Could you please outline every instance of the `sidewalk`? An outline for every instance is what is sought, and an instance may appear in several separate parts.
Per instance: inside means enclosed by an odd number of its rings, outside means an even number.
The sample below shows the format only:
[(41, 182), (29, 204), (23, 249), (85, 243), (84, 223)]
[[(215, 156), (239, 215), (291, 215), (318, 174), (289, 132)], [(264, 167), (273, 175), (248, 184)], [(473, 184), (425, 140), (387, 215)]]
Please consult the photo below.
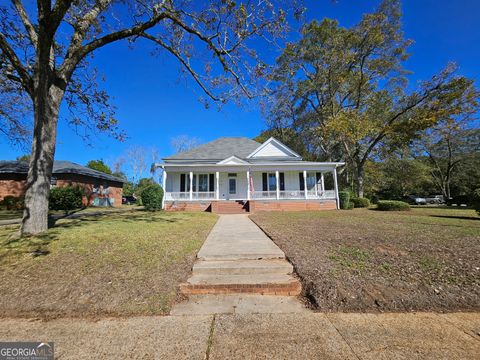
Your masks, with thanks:
[(438, 314), (432, 313), (370, 314), (344, 313), (305, 313), (291, 314), (245, 314), (223, 315), (110, 318), (97, 321), (77, 319), (58, 319), (44, 322), (32, 319), (0, 319), (0, 341), (55, 341), (55, 358), (68, 359), (266, 359), (477, 359), (480, 352), (480, 313), (468, 313)]

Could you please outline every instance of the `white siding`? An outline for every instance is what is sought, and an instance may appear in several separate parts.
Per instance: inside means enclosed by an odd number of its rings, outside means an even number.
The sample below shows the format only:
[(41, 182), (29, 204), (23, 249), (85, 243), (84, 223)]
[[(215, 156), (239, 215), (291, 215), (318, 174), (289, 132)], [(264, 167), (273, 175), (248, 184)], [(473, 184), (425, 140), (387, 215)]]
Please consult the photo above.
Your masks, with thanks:
[(263, 148), (259, 151), (253, 156), (254, 158), (261, 157), (286, 157), (291, 156), (288, 154), (278, 146), (277, 145), (273, 143), (269, 143)]

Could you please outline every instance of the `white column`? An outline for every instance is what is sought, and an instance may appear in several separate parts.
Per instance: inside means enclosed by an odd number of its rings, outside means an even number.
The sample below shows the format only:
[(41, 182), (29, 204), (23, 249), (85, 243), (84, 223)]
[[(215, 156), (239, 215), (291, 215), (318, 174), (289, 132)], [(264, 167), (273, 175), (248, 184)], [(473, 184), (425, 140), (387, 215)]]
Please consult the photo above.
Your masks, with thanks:
[(308, 192), (307, 187), (307, 171), (305, 170), (303, 171), (304, 183), (304, 195), (306, 200), (308, 197), (307, 190)]
[(166, 187), (167, 173), (165, 169), (163, 170), (162, 185), (162, 186), (164, 193), (162, 200), (162, 209), (164, 209), (165, 198), (167, 193), (166, 191)]
[(250, 191), (251, 193), (250, 184), (250, 172), (248, 169), (246, 174), (247, 178), (247, 200), (250, 200)]
[(321, 190), (323, 194), (325, 191), (324, 177), (324, 173), (322, 171), (321, 176)]
[(276, 178), (276, 199), (279, 200), (280, 196), (279, 179), (279, 171), (277, 171), (275, 172)]
[(335, 195), (337, 205), (337, 209), (341, 208), (340, 207), (339, 202), (338, 188), (337, 175), (336, 166), (333, 172), (334, 181), (334, 185)]
[(218, 170), (215, 174), (215, 187), (216, 195), (215, 193), (216, 200), (219, 200), (219, 174)]
[(193, 173), (192, 170), (189, 174), (189, 179), (190, 187), (189, 198), (191, 202), (193, 199)]

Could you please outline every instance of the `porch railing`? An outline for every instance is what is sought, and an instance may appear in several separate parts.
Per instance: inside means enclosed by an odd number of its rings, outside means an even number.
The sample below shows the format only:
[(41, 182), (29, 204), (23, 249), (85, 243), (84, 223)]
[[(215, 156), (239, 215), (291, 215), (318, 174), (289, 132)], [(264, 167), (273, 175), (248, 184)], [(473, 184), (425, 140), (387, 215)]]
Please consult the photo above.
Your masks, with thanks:
[[(165, 200), (170, 201), (186, 200), (190, 200), (190, 192), (166, 192), (165, 195)], [(193, 192), (192, 195), (192, 200), (211, 200), (215, 199), (215, 192)]]
[[(307, 190), (307, 199), (335, 199), (335, 190), (316, 191), (314, 190)], [(283, 200), (292, 199), (290, 200), (299, 199), (305, 199), (305, 194), (304, 190), (283, 190), (279, 192), (279, 199)], [(251, 200), (275, 200), (277, 197), (277, 192), (275, 191), (256, 191), (251, 193)], [(165, 197), (165, 201), (186, 201), (190, 200), (190, 192), (166, 192)], [(214, 200), (216, 197), (216, 192), (192, 192), (192, 200)], [(245, 193), (245, 198), (247, 197)]]

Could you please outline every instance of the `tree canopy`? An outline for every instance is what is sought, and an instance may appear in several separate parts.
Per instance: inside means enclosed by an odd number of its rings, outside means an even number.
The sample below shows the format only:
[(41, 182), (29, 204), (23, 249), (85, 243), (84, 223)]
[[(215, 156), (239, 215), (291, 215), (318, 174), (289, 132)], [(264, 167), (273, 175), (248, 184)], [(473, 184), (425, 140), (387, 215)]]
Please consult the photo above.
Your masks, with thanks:
[(112, 173), (112, 171), (109, 166), (105, 164), (103, 160), (90, 160), (86, 165), (86, 167), (111, 175)]

